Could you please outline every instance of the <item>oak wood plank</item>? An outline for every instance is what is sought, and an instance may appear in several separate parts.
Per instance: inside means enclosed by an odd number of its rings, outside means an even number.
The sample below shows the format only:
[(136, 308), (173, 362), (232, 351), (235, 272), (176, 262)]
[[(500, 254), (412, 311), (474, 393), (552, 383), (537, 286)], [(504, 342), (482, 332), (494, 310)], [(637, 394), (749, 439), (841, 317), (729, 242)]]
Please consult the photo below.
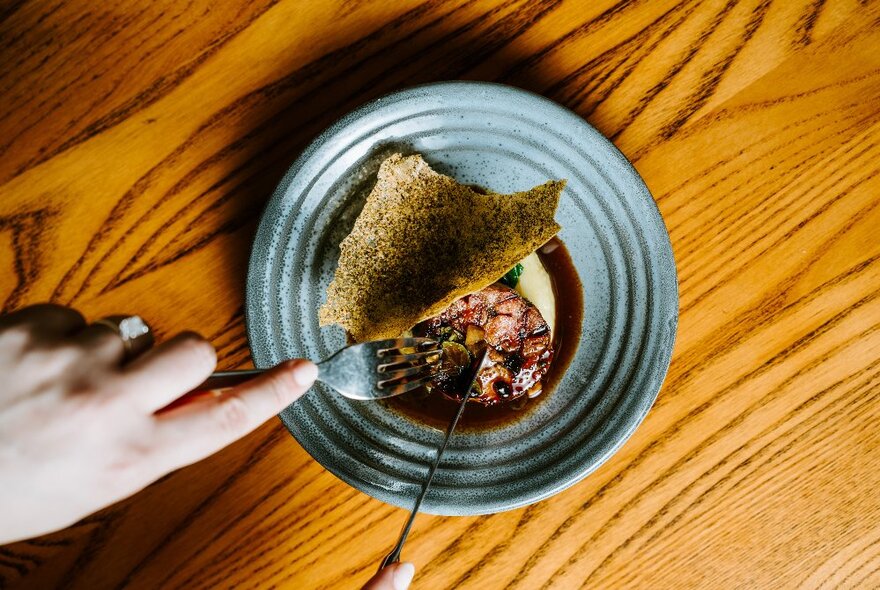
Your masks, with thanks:
[[(841, 0), (523, 1), (292, 2), (68, 2), (28, 0), (0, 6), (0, 270), (0, 300), (5, 311), (46, 299), (77, 306), (90, 317), (132, 309), (148, 318), (161, 337), (186, 328), (201, 330), (218, 348), (222, 367), (250, 364), (243, 319), (243, 291), (250, 240), (267, 196), (298, 152), (329, 123), (363, 101), (408, 84), (454, 78), (497, 80), (543, 93), (582, 114), (633, 160), (657, 201), (671, 234), (682, 291), (680, 329), (667, 381), (646, 421), (616, 455), (583, 482), (537, 505), (488, 517), (419, 517), (404, 556), (417, 564), (416, 588), (868, 588), (880, 585), (880, 333), (880, 12), (876, 3)], [(353, 588), (369, 578), (406, 515), (342, 484), (311, 459), (275, 420), (228, 449), (56, 534), (0, 548), (0, 588)]]

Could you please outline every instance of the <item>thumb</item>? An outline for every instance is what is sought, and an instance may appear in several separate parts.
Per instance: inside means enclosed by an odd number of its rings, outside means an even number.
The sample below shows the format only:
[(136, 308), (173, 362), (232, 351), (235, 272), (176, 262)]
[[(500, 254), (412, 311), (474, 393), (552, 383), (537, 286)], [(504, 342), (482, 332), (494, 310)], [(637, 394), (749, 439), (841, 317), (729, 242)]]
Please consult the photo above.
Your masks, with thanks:
[(415, 573), (415, 566), (411, 563), (403, 562), (401, 563), (394, 563), (384, 568), (369, 580), (362, 590), (407, 590)]

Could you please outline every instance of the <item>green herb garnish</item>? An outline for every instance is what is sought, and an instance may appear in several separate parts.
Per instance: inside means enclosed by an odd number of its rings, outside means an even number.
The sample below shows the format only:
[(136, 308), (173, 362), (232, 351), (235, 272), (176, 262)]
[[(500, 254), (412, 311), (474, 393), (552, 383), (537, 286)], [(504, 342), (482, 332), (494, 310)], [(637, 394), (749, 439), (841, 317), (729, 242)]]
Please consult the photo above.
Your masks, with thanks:
[(514, 267), (505, 274), (500, 280), (500, 282), (512, 288), (516, 288), (520, 277), (524, 269), (523, 264), (517, 263)]
[(460, 343), (464, 341), (464, 334), (449, 326), (442, 326), (436, 339), (436, 340), (441, 343), (449, 341), (450, 342)]

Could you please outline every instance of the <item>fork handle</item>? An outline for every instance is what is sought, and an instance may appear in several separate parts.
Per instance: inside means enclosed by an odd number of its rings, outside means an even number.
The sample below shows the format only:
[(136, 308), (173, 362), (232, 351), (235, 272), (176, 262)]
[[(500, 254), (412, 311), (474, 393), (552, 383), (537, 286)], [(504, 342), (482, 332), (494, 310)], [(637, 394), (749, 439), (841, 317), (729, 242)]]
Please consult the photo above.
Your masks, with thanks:
[(184, 405), (199, 399), (216, 396), (216, 391), (233, 387), (246, 382), (265, 372), (267, 369), (250, 369), (246, 370), (238, 370), (215, 372), (210, 375), (205, 381), (194, 389), (186, 393), (158, 411), (158, 413), (165, 412)]
[(249, 369), (245, 370), (236, 370), (216, 372), (212, 373), (203, 383), (196, 388), (196, 390), (212, 390), (229, 388), (244, 383), (265, 372), (267, 369)]
[[(270, 369), (245, 369), (214, 372), (202, 383), (192, 390), (186, 393), (158, 411), (157, 413), (165, 412), (196, 400), (208, 397), (216, 397), (218, 390), (228, 389), (249, 381)], [(315, 363), (320, 367), (325, 361)]]

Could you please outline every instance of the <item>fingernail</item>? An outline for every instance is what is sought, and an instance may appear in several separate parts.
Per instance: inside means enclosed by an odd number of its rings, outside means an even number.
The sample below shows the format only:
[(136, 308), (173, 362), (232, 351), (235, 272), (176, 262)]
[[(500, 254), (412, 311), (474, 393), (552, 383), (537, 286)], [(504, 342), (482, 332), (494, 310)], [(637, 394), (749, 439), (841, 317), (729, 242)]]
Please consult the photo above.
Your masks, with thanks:
[(293, 373), (294, 381), (300, 386), (306, 388), (312, 386), (318, 375), (318, 369), (316, 365), (310, 361), (306, 360), (301, 360), (294, 366)]
[(396, 566), (393, 576), (393, 584), (394, 590), (407, 590), (409, 587), (415, 573), (415, 568), (413, 564), (408, 562), (403, 562)]

